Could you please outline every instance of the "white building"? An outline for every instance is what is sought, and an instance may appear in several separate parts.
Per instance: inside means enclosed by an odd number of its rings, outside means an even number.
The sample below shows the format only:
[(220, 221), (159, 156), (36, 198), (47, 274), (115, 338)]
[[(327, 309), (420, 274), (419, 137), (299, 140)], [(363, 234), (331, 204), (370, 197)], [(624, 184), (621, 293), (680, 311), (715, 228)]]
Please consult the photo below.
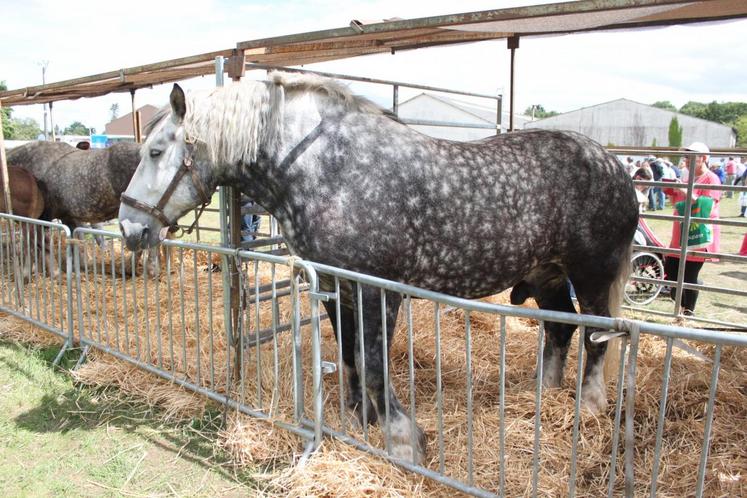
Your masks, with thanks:
[(679, 124), (682, 128), (682, 145), (697, 141), (704, 142), (712, 148), (733, 148), (736, 143), (736, 134), (731, 127), (691, 116), (654, 107), (625, 99), (617, 100), (580, 109), (555, 116), (526, 123), (525, 128), (539, 128), (578, 131), (605, 146), (620, 146), (643, 147), (652, 146), (655, 139), (657, 146), (669, 146), (669, 127), (673, 117), (677, 118)]
[[(432, 137), (461, 141), (469, 141), (496, 135), (497, 106), (483, 105), (427, 93), (422, 93), (399, 104), (398, 111), (398, 116), (404, 120), (410, 119), (414, 120), (431, 121), (484, 125), (490, 128), (475, 128), (452, 126), (409, 125), (415, 129)], [(523, 116), (514, 116), (514, 129), (522, 129), (531, 118)], [(508, 112), (505, 108), (502, 113), (501, 128), (502, 133), (507, 130), (509, 119)]]

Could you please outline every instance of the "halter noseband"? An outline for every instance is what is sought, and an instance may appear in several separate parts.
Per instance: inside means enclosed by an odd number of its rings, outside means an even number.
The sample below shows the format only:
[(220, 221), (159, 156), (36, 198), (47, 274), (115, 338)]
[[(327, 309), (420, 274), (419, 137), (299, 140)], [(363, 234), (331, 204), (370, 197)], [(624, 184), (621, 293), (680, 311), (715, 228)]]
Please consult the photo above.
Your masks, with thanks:
[(200, 198), (201, 206), (199, 211), (193, 223), (185, 233), (190, 234), (196, 225), (199, 218), (206, 206), (210, 204), (211, 198), (207, 193), (203, 183), (193, 166), (192, 155), (192, 147), (194, 142), (187, 141), (187, 151), (181, 164), (156, 206), (145, 203), (122, 193), (120, 199), (122, 203), (146, 213), (156, 218), (165, 226), (170, 227), (170, 231), (176, 231), (177, 224), (175, 219), (172, 223), (164, 214), (163, 210), (173, 194), (182, 178), (185, 174), (190, 173), (193, 185)]

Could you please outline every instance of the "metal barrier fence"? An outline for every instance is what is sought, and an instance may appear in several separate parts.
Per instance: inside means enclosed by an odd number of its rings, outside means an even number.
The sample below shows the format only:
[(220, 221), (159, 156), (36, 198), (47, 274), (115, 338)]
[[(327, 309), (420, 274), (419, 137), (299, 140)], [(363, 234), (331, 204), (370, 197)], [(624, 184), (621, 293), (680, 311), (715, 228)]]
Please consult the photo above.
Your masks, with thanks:
[[(435, 436), (428, 446), (436, 452), (429, 464), (422, 466), (395, 458), (389, 448), (390, 427), (361, 431), (346, 424), (341, 354), (338, 346), (322, 348), (337, 365), (338, 376), (327, 385), (325, 399), (333, 400), (337, 394), (336, 416), (325, 416), (325, 433), (430, 478), (475, 496), (505, 496), (508, 480), (531, 483), (531, 496), (537, 496), (543, 479), (565, 479), (570, 497), (575, 494), (580, 464), (589, 465), (578, 460), (581, 414), (581, 397), (577, 396), (570, 409), (573, 413), (572, 430), (564, 432), (568, 438), (567, 471), (543, 473), (543, 446), (548, 445), (541, 425), (556, 426), (543, 418), (542, 354), (537, 353), (528, 371), (512, 372), (512, 364), (534, 351), (518, 350), (507, 335), (507, 321), (519, 319), (539, 320), (539, 332), (534, 341), (538, 352), (543, 350), (545, 323), (552, 321), (579, 325), (577, 351), (582, 350), (587, 326), (621, 331), (625, 340), (613, 398), (615, 405), (610, 434), (587, 434), (586, 438), (604, 438), (610, 446), (608, 464), (601, 473), (607, 472), (608, 496), (639, 494), (644, 480), (634, 472), (645, 474), (652, 497), (656, 494), (665, 430), (669, 386), (674, 346), (685, 346), (685, 339), (715, 346), (713, 356), (704, 360), (712, 363), (700, 448), (687, 448), (701, 455), (695, 487), (684, 494), (703, 495), (722, 350), (726, 346), (747, 347), (747, 336), (524, 308), (460, 299), (332, 267), (312, 263), (320, 280), (333, 279), (335, 291), (327, 295), (340, 312), (340, 285), (366, 286), (379, 290), (384, 301), (385, 291), (403, 295), (403, 307), (389, 358), (397, 358), (383, 375), (400, 394), (411, 418), (427, 420), (426, 432)], [(666, 348), (657, 373), (647, 372), (646, 383), (659, 382), (660, 397), (654, 433), (648, 434), (656, 444), (650, 448), (652, 465), (648, 469), (634, 468), (633, 455), (639, 442), (635, 421), (636, 373), (641, 341), (644, 336), (647, 340), (664, 339)], [(532, 392), (534, 397), (533, 420), (512, 413), (506, 399), (520, 399)], [(476, 463), (476, 449), (485, 444), (497, 447), (497, 458), (492, 460), (483, 454)], [(576, 354), (575, 391), (580, 392), (582, 382), (583, 356)], [(618, 447), (624, 444), (623, 483), (618, 482)], [(531, 441), (507, 427), (523, 424), (520, 432), (532, 434)], [(366, 314), (359, 296), (354, 305), (361, 318)], [(497, 423), (485, 428), (485, 420), (496, 422), (491, 416), (497, 413)], [(483, 363), (478, 365), (475, 358), (482, 349)], [(495, 477), (487, 478), (485, 474), (498, 467)], [(678, 357), (676, 361), (686, 364), (692, 360)], [(358, 328), (356, 338), (362, 341), (363, 333)], [(446, 355), (449, 349), (459, 349), (456, 354)], [(413, 325), (413, 313), (421, 318)], [(521, 443), (531, 444), (531, 451)], [(517, 383), (516, 375), (524, 377)], [(533, 326), (530, 335), (536, 334)]]
[(0, 214), (0, 308), (8, 314), (21, 318), (39, 327), (64, 339), (65, 343), (55, 361), (59, 361), (66, 348), (72, 345), (71, 317), (73, 312), (71, 277), (71, 247), (68, 243), (70, 232), (67, 226), (56, 223), (44, 222), (7, 214)]
[[(67, 346), (76, 341), (84, 348), (96, 348), (243, 413), (266, 420), (303, 437), (309, 450), (318, 446), (323, 433), (458, 490), (476, 496), (502, 496), (523, 482), (527, 493), (538, 496), (549, 481), (563, 483), (571, 497), (592, 478), (605, 483), (608, 496), (651, 493), (669, 483), (660, 463), (680, 451), (670, 434), (678, 424), (671, 413), (690, 410), (668, 396), (681, 371), (688, 372), (688, 383), (695, 384), (690, 393), (701, 413), (695, 427), (688, 427), (688, 452), (700, 453), (694, 485), (681, 494), (703, 496), (714, 470), (708, 466), (713, 440), (712, 430), (724, 347), (745, 351), (747, 336), (607, 318), (559, 313), (456, 298), (336, 268), (268, 254), (224, 249), (203, 244), (165, 241), (172, 255), (160, 261), (159, 277), (136, 271), (139, 264), (131, 253), (123, 253), (120, 234), (90, 229), (77, 229), (71, 239), (64, 226), (0, 214), (0, 309), (62, 336)], [(384, 419), (377, 427), (361, 427), (348, 420), (342, 351), (328, 320), (321, 323), (320, 301), (340, 315), (341, 306), (354, 307), (357, 317), (356, 348), (364, 347), (360, 324), (368, 315), (358, 292), (353, 302), (342, 303), (340, 289), (364, 287), (376, 290), (384, 303), (388, 291), (403, 296), (399, 323), (390, 348), (383, 340), (386, 385), (399, 394), (408, 413), (428, 434), (430, 459), (421, 465), (393, 457), (390, 443), (392, 428)], [(580, 325), (576, 350), (581, 350), (588, 326), (625, 332), (617, 380), (607, 392), (614, 407), (609, 416), (585, 420), (573, 388), (544, 390), (541, 380), (545, 324), (550, 321)], [(65, 259), (64, 272), (54, 275), (34, 248), (48, 237), (21, 236), (23, 226), (32, 234), (47, 230), (57, 261)], [(228, 293), (231, 262), (239, 269), (240, 316), (231, 318)], [(582, 383), (583, 355), (570, 355), (569, 368), (577, 392)], [(608, 450), (601, 461), (585, 454), (589, 441), (599, 439)], [(703, 346), (697, 358), (675, 354), (676, 345)], [(565, 410), (572, 419), (556, 421), (547, 413), (548, 405)], [(689, 377), (695, 368), (711, 370), (701, 385)], [(21, 274), (24, 260), (36, 263), (27, 283)], [(651, 350), (657, 343), (663, 350), (652, 359), (640, 350)], [(657, 400), (644, 411), (635, 397)], [(221, 259), (222, 273), (211, 272), (213, 258)], [(645, 383), (636, 384), (637, 372), (645, 366)], [(646, 455), (644, 465), (633, 460), (635, 453)], [(549, 437), (562, 437), (559, 445)], [(651, 428), (642, 427), (651, 418)]]
[[(314, 282), (314, 273), (304, 262), (262, 253), (243, 253), (209, 245), (165, 241), (159, 254), (159, 276), (153, 279), (145, 265), (141, 274), (133, 276), (129, 270), (138, 267), (135, 254), (124, 252), (120, 234), (97, 230), (80, 228), (75, 230), (74, 267), (77, 312), (74, 328), (81, 346), (96, 348), (251, 416), (268, 420), (307, 439), (315, 446), (321, 436), (318, 406), (305, 404), (304, 388), (313, 393), (318, 390), (320, 376), (318, 354), (319, 307), (306, 285), (296, 285), (298, 279), (290, 269), (300, 270), (307, 282)], [(233, 324), (224, 280), (230, 259), (240, 268), (242, 313)], [(313, 348), (305, 352), (296, 345), (303, 334), (310, 335)], [(221, 259), (223, 272), (218, 274), (212, 260)], [(104, 241), (97, 246), (95, 238)]]

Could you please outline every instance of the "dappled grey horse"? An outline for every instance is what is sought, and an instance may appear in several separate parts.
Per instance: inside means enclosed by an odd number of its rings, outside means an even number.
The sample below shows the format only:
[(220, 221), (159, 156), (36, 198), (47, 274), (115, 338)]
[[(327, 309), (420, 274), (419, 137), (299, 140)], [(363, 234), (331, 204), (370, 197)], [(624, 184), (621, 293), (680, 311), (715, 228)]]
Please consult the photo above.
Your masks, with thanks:
[[(8, 150), (7, 163), (27, 170), (36, 178), (44, 197), (44, 210), (39, 218), (48, 221), (58, 219), (72, 230), (88, 224), (97, 225), (117, 217), (121, 194), (127, 187), (140, 161), (140, 143), (119, 143), (104, 149), (81, 150), (60, 142), (36, 141)], [(158, 272), (157, 251), (152, 251), (149, 261), (149, 273), (153, 274)]]
[[(130, 250), (158, 245), (168, 226), (202, 200), (218, 184), (237, 186), (277, 218), (291, 253), (307, 259), (466, 298), (480, 298), (514, 286), (513, 303), (533, 296), (542, 308), (575, 313), (567, 281), (572, 281), (582, 312), (605, 316), (619, 309), (638, 213), (633, 183), (616, 159), (598, 144), (579, 134), (536, 130), (506, 134), (471, 144), (431, 138), (410, 129), (336, 82), (318, 77), (274, 73), (267, 82), (245, 82), (186, 97), (176, 84), (170, 97), (171, 111), (143, 144), (143, 159), (123, 197), (119, 215), (121, 229)], [(382, 331), (380, 290), (362, 286), (364, 345), (357, 344), (357, 289), (349, 284), (342, 292), (341, 340), (349, 392), (347, 400), (360, 417), (364, 391), (376, 409), (370, 420), (383, 420), (388, 404), (394, 455), (422, 463), (426, 439), (418, 426), (411, 435), (411, 421), (391, 388), (385, 390), (382, 333), (391, 338), (402, 296), (386, 291), (386, 332)], [(597, 411), (606, 407), (606, 393), (601, 368), (606, 345), (590, 342), (588, 329), (585, 346), (587, 357), (581, 396), (584, 407)], [(548, 386), (559, 386), (574, 325), (548, 323), (543, 382)], [(360, 384), (361, 349), (365, 360), (365, 391)], [(337, 319), (334, 305), (325, 304), (334, 327)]]

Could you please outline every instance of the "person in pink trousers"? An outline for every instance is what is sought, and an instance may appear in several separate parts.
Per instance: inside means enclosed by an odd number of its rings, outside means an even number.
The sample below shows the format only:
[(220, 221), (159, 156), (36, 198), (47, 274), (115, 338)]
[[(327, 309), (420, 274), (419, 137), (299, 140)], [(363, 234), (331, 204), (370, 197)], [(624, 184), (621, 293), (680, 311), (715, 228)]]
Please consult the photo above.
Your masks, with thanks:
[[(719, 219), (719, 202), (721, 195), (721, 190), (715, 190), (698, 188), (698, 185), (717, 185), (721, 184), (719, 177), (708, 168), (708, 162), (710, 150), (704, 143), (695, 142), (684, 149), (700, 153), (687, 158), (688, 166), (687, 172), (683, 172), (682, 181), (687, 183), (690, 172), (695, 175), (695, 184), (692, 194), (691, 202), (695, 202), (700, 197), (705, 196), (713, 198), (713, 203), (709, 219)], [(704, 262), (717, 260), (716, 258), (687, 255), (685, 264), (684, 277), (684, 283), (702, 284), (698, 277)], [(681, 304), (684, 315), (693, 315), (698, 297), (698, 290), (683, 289)], [(665, 262), (665, 272), (667, 280), (676, 281), (679, 268), (679, 255), (667, 255)], [(712, 233), (712, 239), (708, 246), (697, 250), (701, 252), (718, 253), (720, 246), (720, 225), (710, 225)], [(664, 190), (672, 197), (672, 205), (686, 199), (687, 192), (686, 188), (669, 188)], [(673, 222), (671, 248), (680, 248), (681, 222)], [(676, 299), (676, 288), (672, 288), (672, 298)], [(678, 214), (675, 208), (674, 216)]]

